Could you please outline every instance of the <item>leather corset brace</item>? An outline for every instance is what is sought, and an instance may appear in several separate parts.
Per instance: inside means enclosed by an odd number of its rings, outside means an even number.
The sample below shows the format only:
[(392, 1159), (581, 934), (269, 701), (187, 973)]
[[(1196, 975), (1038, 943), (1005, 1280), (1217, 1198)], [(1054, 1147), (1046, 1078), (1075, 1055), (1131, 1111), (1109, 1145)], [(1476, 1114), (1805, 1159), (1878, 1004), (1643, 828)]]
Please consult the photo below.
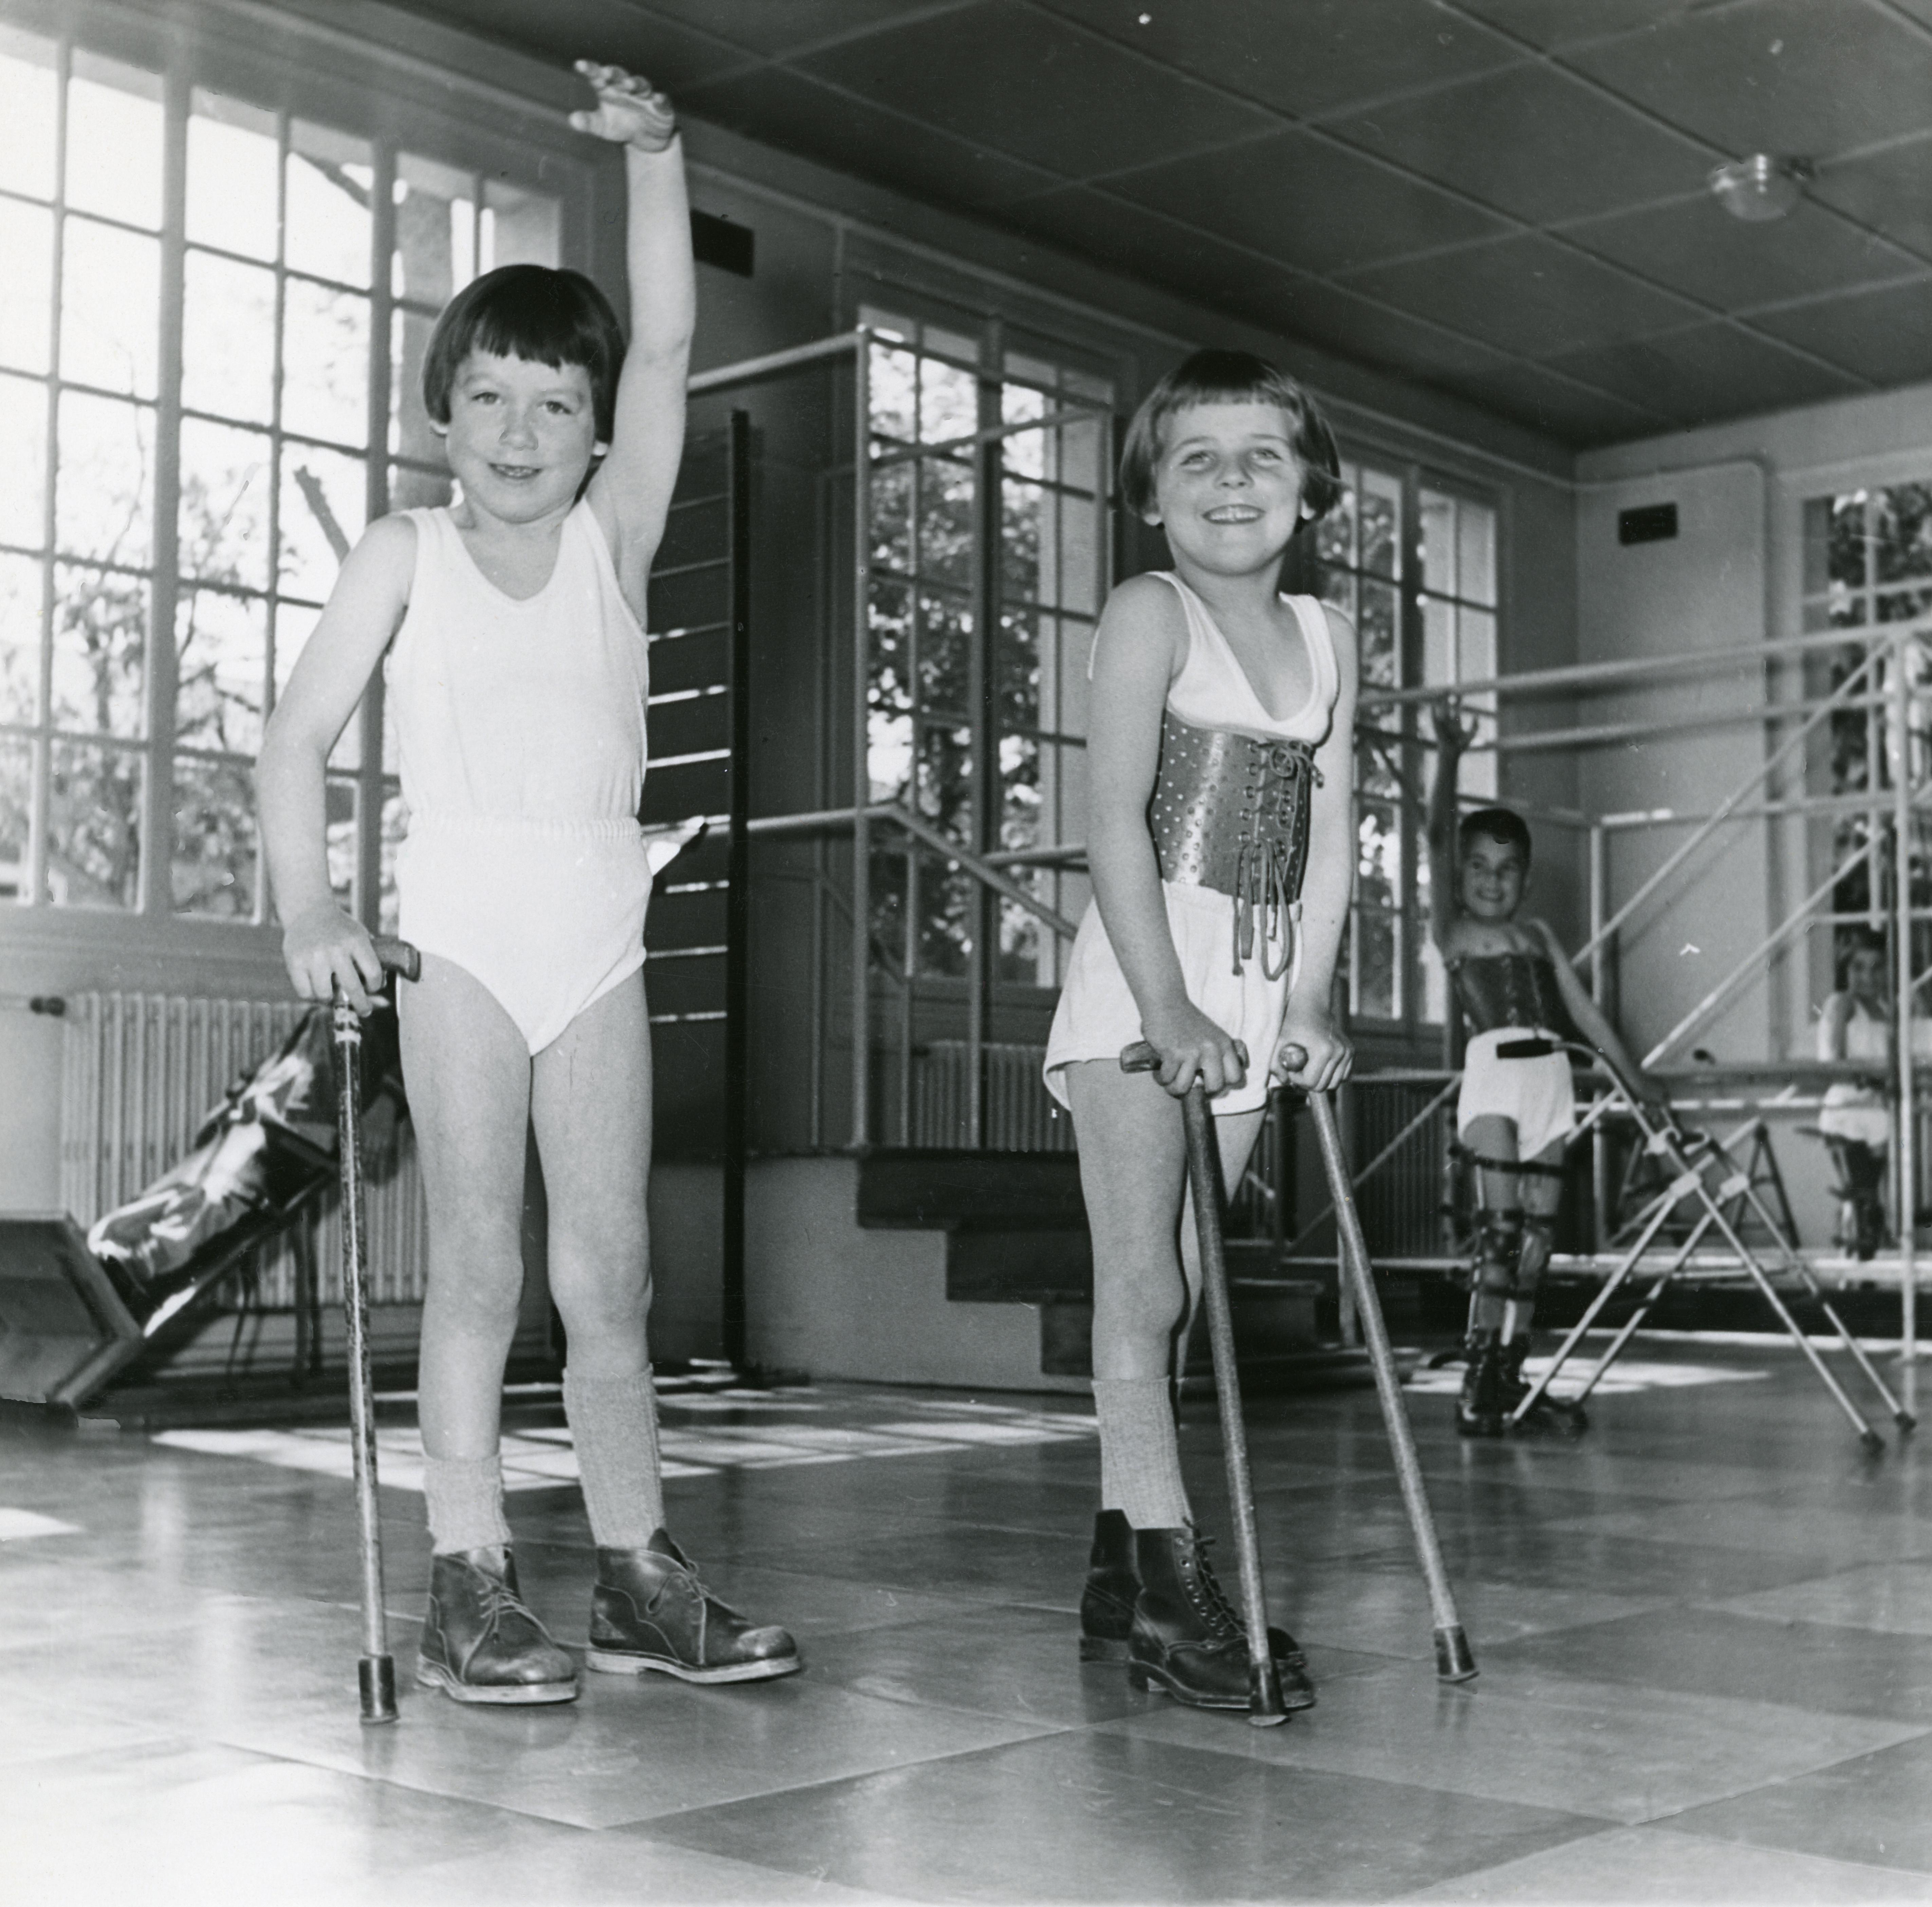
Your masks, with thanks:
[[(1258, 916), (1264, 973), (1271, 980), (1288, 972), (1308, 850), (1312, 790), (1321, 779), (1310, 744), (1293, 741), (1264, 741), (1228, 731), (1195, 727), (1163, 712), (1160, 764), (1148, 816), (1163, 882), (1208, 887), (1233, 897), (1232, 970), (1252, 956)], [(1279, 937), (1282, 947), (1280, 966), (1271, 964), (1268, 946)]]
[(1449, 969), (1457, 998), (1474, 1030), (1479, 1033), (1503, 1027), (1543, 1028), (1567, 1040), (1580, 1039), (1561, 994), (1553, 967), (1545, 956), (1514, 952), (1464, 956)]

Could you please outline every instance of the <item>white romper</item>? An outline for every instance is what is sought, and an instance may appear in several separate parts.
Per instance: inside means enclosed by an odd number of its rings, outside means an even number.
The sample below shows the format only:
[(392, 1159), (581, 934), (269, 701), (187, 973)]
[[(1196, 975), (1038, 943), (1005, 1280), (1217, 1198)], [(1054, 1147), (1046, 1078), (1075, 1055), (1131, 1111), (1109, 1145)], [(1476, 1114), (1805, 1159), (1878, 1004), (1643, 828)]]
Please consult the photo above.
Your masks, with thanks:
[[(1878, 1151), (1888, 1149), (1892, 1123), (1889, 1102), (1882, 1091), (1855, 1081), (1840, 1081), (1828, 1086), (1817, 1122), (1819, 1130), (1832, 1136), (1859, 1141)], [(1844, 1022), (1844, 1059), (1870, 1063), (1874, 1072), (1888, 1072), (1893, 1063), (1892, 1023), (1869, 1013), (1855, 998)], [(1818, 1025), (1819, 1057), (1827, 1061), (1840, 1057), (1826, 1050), (1831, 1042), (1825, 1021)]]
[(400, 934), (420, 949), (460, 966), (490, 991), (517, 1025), (532, 1054), (554, 1042), (579, 1014), (644, 965), (643, 928), (652, 877), (638, 817), (644, 778), (647, 639), (623, 597), (600, 526), (587, 502), (580, 501), (564, 521), (553, 575), (536, 595), (520, 601), (498, 589), (479, 570), (446, 508), (412, 508), (417, 550), (408, 610), (384, 663), (396, 731), (408, 833), (397, 858)]
[[(1300, 951), (1272, 938), (1232, 970), (1233, 901), (1229, 895), (1206, 886), (1162, 881), (1168, 923), (1191, 1003), (1246, 1047), (1250, 1059), (1243, 1084), (1210, 1102), (1217, 1116), (1254, 1111), (1266, 1103), (1271, 1067)], [(1233, 732), (1266, 741), (1300, 741), (1318, 748), (1328, 737), (1338, 687), (1337, 666), (1324, 609), (1313, 597), (1283, 596), (1297, 617), (1310, 658), (1312, 683), (1308, 700), (1290, 718), (1270, 715), (1202, 599), (1174, 573), (1154, 571), (1175, 589), (1184, 608), (1188, 651), (1167, 694), (1167, 706), (1178, 719), (1195, 727)], [(1073, 1063), (1117, 1057), (1124, 1048), (1143, 1038), (1140, 1015), (1094, 903), (1090, 902), (1073, 944), (1068, 973), (1050, 1032), (1044, 1067), (1048, 1089), (1062, 1105), (1069, 1102), (1060, 1069)]]

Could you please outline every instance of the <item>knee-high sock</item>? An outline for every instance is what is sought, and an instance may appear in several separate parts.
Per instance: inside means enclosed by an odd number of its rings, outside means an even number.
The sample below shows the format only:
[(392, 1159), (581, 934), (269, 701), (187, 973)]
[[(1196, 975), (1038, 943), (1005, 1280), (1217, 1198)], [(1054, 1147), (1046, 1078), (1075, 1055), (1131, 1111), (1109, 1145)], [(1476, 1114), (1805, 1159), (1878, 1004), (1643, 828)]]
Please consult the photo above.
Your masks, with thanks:
[(508, 1546), (512, 1536), (505, 1518), (500, 1457), (463, 1459), (425, 1459), (424, 1478), (425, 1504), (435, 1552), (446, 1554)]
[(1135, 1528), (1172, 1528), (1187, 1525), (1192, 1519), (1180, 1467), (1173, 1411), (1166, 1378), (1093, 1381), (1100, 1441), (1102, 1508), (1120, 1510)]
[(595, 1540), (601, 1548), (641, 1549), (664, 1522), (657, 1418), (650, 1370), (641, 1373), (614, 1379), (582, 1378), (566, 1369), (563, 1382), (563, 1401), (578, 1457), (584, 1501)]

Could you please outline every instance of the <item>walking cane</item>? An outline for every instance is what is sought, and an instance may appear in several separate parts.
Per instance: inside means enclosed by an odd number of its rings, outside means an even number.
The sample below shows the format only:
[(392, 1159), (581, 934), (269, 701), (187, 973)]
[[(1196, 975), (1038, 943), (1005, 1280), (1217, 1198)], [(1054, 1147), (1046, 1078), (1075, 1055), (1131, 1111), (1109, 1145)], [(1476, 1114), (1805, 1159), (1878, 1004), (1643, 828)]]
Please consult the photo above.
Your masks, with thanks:
[[(1330, 1093), (1308, 1093), (1361, 1327), (1366, 1341), (1400, 1483), (1431, 1603), (1438, 1679), (1451, 1684), (1472, 1679), (1478, 1672), (1447, 1577), (1410, 1424), (1354, 1202)], [(1303, 1049), (1291, 1045), (1282, 1049), (1282, 1062), (1290, 1073), (1299, 1070), (1307, 1058)]]
[[(359, 1528), (364, 1651), (358, 1666), (362, 1720), (365, 1726), (391, 1723), (398, 1720), (393, 1660), (388, 1648), (377, 1489), (377, 1466), (368, 1321), (366, 1247), (361, 1156), (358, 1065), (362, 1037), (360, 1018), (337, 985), (332, 1006), (341, 1200), (340, 1214), (354, 1474)], [(377, 937), (374, 949), (384, 968), (413, 982), (421, 973), (417, 949), (402, 940)]]
[[(1221, 1421), (1249, 1652), (1250, 1723), (1256, 1728), (1276, 1726), (1288, 1720), (1270, 1645), (1234, 1351), (1221, 1216), (1220, 1172), (1204, 1088), (1198, 1078), (1182, 1100), (1190, 1186), (1193, 1195), (1218, 1405)], [(1127, 1048), (1120, 1056), (1120, 1066), (1126, 1072), (1154, 1071), (1160, 1066), (1159, 1054), (1143, 1041)]]

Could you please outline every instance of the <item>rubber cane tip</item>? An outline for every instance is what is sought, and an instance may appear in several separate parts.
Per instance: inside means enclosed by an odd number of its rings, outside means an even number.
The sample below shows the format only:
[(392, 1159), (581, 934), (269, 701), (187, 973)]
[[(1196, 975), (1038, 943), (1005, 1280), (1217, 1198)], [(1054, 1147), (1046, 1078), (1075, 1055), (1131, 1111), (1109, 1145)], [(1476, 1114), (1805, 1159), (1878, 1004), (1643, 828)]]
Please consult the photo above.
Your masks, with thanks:
[(1864, 1449), (1872, 1455), (1882, 1454), (1885, 1447), (1884, 1441), (1880, 1435), (1868, 1427), (1862, 1433), (1860, 1441)]
[(1289, 1718), (1286, 1711), (1276, 1714), (1251, 1711), (1247, 1718), (1250, 1726), (1258, 1728), (1268, 1728), (1286, 1724)]
[(1449, 1683), (1460, 1683), (1474, 1678), (1479, 1671), (1463, 1628), (1460, 1624), (1435, 1630), (1434, 1636), (1438, 1680)]
[(1901, 1433), (1910, 1433), (1917, 1428), (1917, 1419), (1912, 1414), (1901, 1408), (1894, 1414), (1894, 1422)]
[(362, 1657), (358, 1660), (358, 1675), (362, 1712), (361, 1720), (364, 1726), (378, 1726), (395, 1723), (398, 1719), (393, 1657), (386, 1655)]
[(1250, 1698), (1248, 1718), (1250, 1726), (1259, 1728), (1270, 1727), (1285, 1723), (1289, 1719), (1281, 1693), (1278, 1673), (1272, 1659), (1260, 1663), (1250, 1663)]

